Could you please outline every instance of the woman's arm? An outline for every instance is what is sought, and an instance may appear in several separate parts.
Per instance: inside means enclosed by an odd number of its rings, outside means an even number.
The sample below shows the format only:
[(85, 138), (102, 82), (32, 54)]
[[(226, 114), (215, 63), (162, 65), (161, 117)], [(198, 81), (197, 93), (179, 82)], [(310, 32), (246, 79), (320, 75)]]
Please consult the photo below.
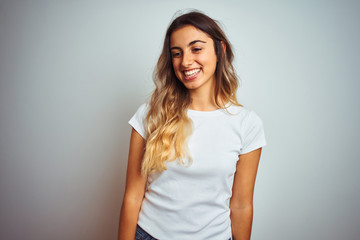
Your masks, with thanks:
[(261, 148), (253, 151), (239, 156), (236, 172), (234, 177), (233, 192), (232, 196), (230, 200), (231, 220), (233, 239), (236, 240), (249, 240), (251, 235), (252, 222), (253, 216), (253, 195), (256, 176), (259, 162), (261, 154)]
[(121, 209), (118, 239), (121, 240), (135, 240), (136, 227), (139, 213), (142, 201), (144, 196), (146, 184), (146, 179), (141, 174), (141, 163), (143, 158), (145, 146), (145, 141), (139, 133), (132, 129), (129, 151), (125, 192), (122, 207)]

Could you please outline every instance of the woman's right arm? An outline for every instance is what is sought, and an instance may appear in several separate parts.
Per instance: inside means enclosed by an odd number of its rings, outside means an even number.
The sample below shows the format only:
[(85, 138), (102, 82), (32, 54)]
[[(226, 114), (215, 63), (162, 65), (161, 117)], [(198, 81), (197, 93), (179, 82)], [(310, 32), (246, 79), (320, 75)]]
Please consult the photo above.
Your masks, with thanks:
[(129, 151), (127, 171), (125, 192), (121, 209), (119, 229), (118, 240), (134, 240), (135, 238), (136, 229), (140, 208), (144, 197), (146, 184), (146, 178), (141, 175), (141, 163), (143, 158), (145, 147), (145, 140), (139, 133), (132, 129)]

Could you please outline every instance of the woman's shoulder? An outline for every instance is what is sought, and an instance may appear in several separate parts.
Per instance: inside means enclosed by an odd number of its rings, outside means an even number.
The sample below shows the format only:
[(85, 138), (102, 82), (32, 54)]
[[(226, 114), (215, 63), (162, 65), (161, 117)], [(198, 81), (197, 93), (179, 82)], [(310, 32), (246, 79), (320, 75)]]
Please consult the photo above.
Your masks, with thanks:
[(239, 118), (244, 121), (261, 121), (261, 120), (257, 113), (253, 110), (244, 106), (235, 105), (231, 104), (227, 109), (227, 110), (230, 114), (231, 115), (235, 116), (238, 118)]
[(235, 115), (247, 115), (251, 112), (253, 111), (248, 108), (242, 105), (236, 105), (232, 104), (230, 105), (225, 108), (230, 114)]

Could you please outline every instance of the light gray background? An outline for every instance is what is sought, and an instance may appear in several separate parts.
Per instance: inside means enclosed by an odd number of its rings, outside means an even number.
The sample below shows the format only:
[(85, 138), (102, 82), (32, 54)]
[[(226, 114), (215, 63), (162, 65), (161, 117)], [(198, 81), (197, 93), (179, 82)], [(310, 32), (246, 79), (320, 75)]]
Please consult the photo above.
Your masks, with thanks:
[(177, 9), (196, 8), (221, 21), (236, 53), (235, 65), (243, 83), (238, 96), (240, 102), (260, 115), (265, 123), (268, 145), (263, 152), (255, 190), (255, 209), (252, 239), (301, 240), (305, 239), (350, 240), (360, 239), (360, 223), (359, 132), (360, 112), (359, 104), (360, 32), (360, 1), (309, 1), (125, 1), (0, 1), (0, 184), (0, 239), (59, 239), (116, 240), (119, 214), (123, 194), (130, 128), (127, 122), (139, 105), (148, 99), (153, 86), (151, 75), (160, 51), (165, 30)]

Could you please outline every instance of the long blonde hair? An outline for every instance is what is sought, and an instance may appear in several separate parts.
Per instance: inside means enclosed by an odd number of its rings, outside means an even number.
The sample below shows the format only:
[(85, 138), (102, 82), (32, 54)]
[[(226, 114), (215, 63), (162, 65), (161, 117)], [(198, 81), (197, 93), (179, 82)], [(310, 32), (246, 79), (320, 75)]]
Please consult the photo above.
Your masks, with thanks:
[[(146, 117), (146, 147), (141, 170), (143, 175), (147, 175), (153, 172), (159, 172), (166, 170), (165, 161), (173, 161), (177, 159), (184, 164), (184, 159), (188, 158), (190, 164), (192, 160), (187, 147), (187, 143), (192, 131), (192, 122), (187, 115), (187, 111), (191, 100), (188, 91), (185, 87), (177, 78), (174, 72), (172, 64), (172, 58), (170, 52), (170, 38), (172, 33), (179, 28), (186, 26), (191, 25), (204, 32), (210, 36), (214, 42), (214, 46), (218, 61), (215, 73), (216, 78), (215, 89), (215, 103), (220, 108), (224, 108), (223, 104), (228, 102), (236, 105), (240, 105), (237, 100), (236, 95), (238, 84), (237, 76), (232, 64), (233, 58), (233, 54), (230, 43), (227, 39), (224, 33), (215, 21), (206, 15), (197, 11), (193, 11), (182, 15), (173, 20), (166, 32), (163, 48), (155, 69), (153, 78), (155, 85), (155, 89), (150, 100), (148, 113)], [(224, 51), (222, 43), (226, 46)]]

